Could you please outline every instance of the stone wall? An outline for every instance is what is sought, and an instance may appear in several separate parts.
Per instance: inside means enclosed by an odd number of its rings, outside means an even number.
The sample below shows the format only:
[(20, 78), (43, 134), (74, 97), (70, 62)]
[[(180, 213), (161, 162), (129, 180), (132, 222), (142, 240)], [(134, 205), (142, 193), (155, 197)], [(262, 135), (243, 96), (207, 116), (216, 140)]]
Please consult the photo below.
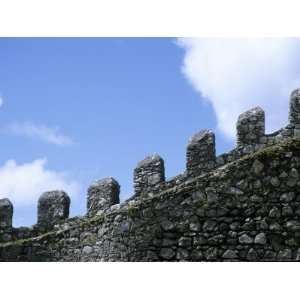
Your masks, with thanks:
[(228, 153), (215, 157), (215, 135), (209, 130), (201, 131), (190, 140), (187, 149), (187, 171), (166, 182), (163, 159), (157, 155), (149, 156), (138, 165), (134, 172), (135, 195), (123, 203), (119, 203), (119, 185), (115, 179), (109, 178), (94, 183), (88, 190), (87, 213), (86, 217), (68, 219), (68, 196), (59, 192), (52, 192), (41, 197), (39, 204), (45, 203), (39, 211), (38, 219), (46, 221), (29, 228), (13, 228), (11, 223), (13, 208), (9, 200), (0, 200), (0, 220), (1, 227), (0, 260), (5, 261), (296, 261), (300, 260), (300, 141), (298, 137), (300, 103), (298, 91), (294, 91), (290, 99), (289, 125), (272, 134), (265, 135), (264, 114), (261, 108), (255, 108), (241, 115), (237, 124), (237, 148)]

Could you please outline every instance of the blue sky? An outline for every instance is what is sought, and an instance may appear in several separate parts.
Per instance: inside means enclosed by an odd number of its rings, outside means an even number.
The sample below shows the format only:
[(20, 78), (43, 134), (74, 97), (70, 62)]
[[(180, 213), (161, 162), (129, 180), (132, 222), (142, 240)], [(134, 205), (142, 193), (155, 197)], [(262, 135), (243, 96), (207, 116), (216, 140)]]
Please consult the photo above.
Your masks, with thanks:
[[(189, 137), (202, 128), (215, 128), (215, 118), (211, 105), (200, 101), (199, 96), (186, 79), (181, 70), (185, 50), (177, 46), (175, 39), (128, 39), (124, 38), (116, 39), (101, 38), (97, 39), (9, 39), (1, 38), (0, 43), (0, 92), (4, 103), (0, 109), (1, 141), (0, 167), (4, 167), (8, 160), (15, 160), (15, 167), (31, 163), (38, 159), (48, 159), (43, 168), (55, 172), (64, 173), (64, 180), (80, 184), (71, 205), (71, 215), (84, 214), (86, 202), (85, 196), (88, 185), (94, 180), (108, 176), (114, 176), (121, 185), (121, 199), (127, 198), (133, 193), (132, 176), (133, 170), (139, 160), (152, 153), (159, 153), (165, 160), (167, 177), (175, 176), (185, 170), (185, 150)], [(34, 192), (29, 192), (27, 199), (11, 199), (15, 206), (14, 221), (15, 226), (32, 224), (36, 222), (37, 199), (30, 199)], [(41, 134), (28, 133), (33, 127), (54, 130), (58, 127), (57, 134), (68, 138), (68, 142), (56, 143), (41, 138)], [(222, 150), (229, 147), (231, 143), (218, 137), (218, 149)], [(4, 191), (0, 197), (9, 196), (9, 192)], [(22, 197), (22, 193), (14, 193), (15, 196)], [(35, 176), (29, 172), (26, 176)], [(27, 132), (21, 130), (28, 127)], [(16, 187), (21, 182), (15, 182)]]
[[(116, 178), (121, 186), (121, 200), (127, 199), (133, 192), (133, 171), (137, 163), (149, 154), (158, 153), (165, 159), (167, 178), (184, 172), (186, 146), (190, 137), (203, 128), (210, 128), (216, 132), (218, 154), (234, 147), (234, 127), (238, 114), (259, 104), (270, 114), (268, 128), (273, 130), (286, 123), (288, 94), (292, 88), (297, 87), (299, 59), (299, 42), (283, 40), (259, 41), (252, 44), (244, 41), (195, 39), (147, 38), (104, 38), (14, 39), (0, 38), (0, 95), (3, 103), (0, 108), (1, 153), (0, 158), (0, 197), (9, 197), (15, 207), (14, 226), (35, 224), (36, 220), (37, 201), (40, 193), (47, 189), (64, 188), (72, 195), (71, 215), (83, 215), (86, 210), (86, 190), (92, 181), (109, 176)], [(262, 72), (261, 61), (267, 62), (266, 72)], [(291, 62), (291, 53), (295, 55)]]

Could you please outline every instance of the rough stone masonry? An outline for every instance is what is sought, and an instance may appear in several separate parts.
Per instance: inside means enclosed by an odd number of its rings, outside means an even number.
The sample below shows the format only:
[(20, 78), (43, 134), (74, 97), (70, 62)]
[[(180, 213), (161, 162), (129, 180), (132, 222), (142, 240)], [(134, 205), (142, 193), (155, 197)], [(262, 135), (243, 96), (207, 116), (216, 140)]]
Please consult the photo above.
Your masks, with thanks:
[(165, 179), (164, 160), (157, 154), (148, 156), (138, 164), (134, 172), (135, 194), (122, 204), (119, 199), (120, 186), (116, 180), (110, 177), (99, 180), (93, 183), (88, 190), (87, 201), (87, 214), (83, 217), (69, 218), (70, 197), (63, 191), (52, 191), (44, 193), (38, 201), (38, 222), (33, 227), (13, 228), (13, 206), (9, 199), (0, 199), (0, 261), (194, 261), (300, 261), (300, 90), (296, 90), (290, 96), (289, 125), (271, 134), (265, 134), (265, 115), (263, 110), (257, 107), (242, 114), (237, 121), (237, 147), (228, 153), (216, 156), (214, 132), (207, 130), (202, 130), (191, 138), (187, 147), (186, 164), (185, 172), (169, 180)]

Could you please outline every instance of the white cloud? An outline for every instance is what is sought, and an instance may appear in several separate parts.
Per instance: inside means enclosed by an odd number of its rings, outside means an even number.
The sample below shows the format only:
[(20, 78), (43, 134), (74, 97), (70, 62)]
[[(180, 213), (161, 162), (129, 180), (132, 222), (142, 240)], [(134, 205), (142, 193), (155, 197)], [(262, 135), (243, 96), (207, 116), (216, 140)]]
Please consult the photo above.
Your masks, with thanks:
[(37, 203), (38, 198), (43, 192), (51, 190), (63, 190), (67, 192), (71, 198), (77, 198), (80, 188), (78, 183), (73, 180), (69, 180), (66, 174), (47, 169), (46, 167), (47, 161), (46, 159), (38, 159), (28, 163), (22, 164), (18, 164), (13, 160), (9, 160), (2, 166), (0, 166), (0, 198), (8, 198), (17, 206), (23, 206)]
[(0, 108), (3, 104), (3, 99), (0, 95)]
[(33, 138), (38, 139), (44, 142), (61, 146), (68, 145), (72, 144), (73, 142), (71, 138), (60, 133), (58, 127), (54, 128), (50, 128), (46, 126), (33, 124), (33, 123), (26, 122), (24, 123), (15, 123), (11, 124), (8, 128), (9, 132), (14, 133), (12, 134)]
[(288, 120), (288, 99), (292, 90), (300, 86), (300, 39), (275, 38), (263, 39), (197, 38), (183, 38), (178, 40), (179, 45), (185, 49), (184, 63), (182, 68), (185, 75), (199, 93), (212, 104), (217, 117), (218, 129), (233, 139), (235, 135), (235, 125), (239, 114), (256, 106), (260, 106), (266, 111), (266, 119), (267, 131), (274, 131), (287, 124)]

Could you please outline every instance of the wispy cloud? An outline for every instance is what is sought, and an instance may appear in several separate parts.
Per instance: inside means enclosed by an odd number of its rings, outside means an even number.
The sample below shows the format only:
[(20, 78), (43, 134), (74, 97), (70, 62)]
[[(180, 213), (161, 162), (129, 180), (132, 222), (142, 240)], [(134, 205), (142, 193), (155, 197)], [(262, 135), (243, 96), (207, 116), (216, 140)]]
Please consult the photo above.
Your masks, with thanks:
[(0, 108), (3, 104), (3, 97), (0, 96)]
[(212, 104), (217, 118), (218, 128), (229, 137), (233, 138), (235, 134), (235, 123), (239, 114), (253, 107), (260, 105), (266, 112), (266, 123), (267, 131), (274, 131), (287, 124), (288, 106), (288, 98), (292, 90), (300, 86), (300, 39), (277, 38), (255, 39), (209, 38), (184, 38), (178, 40), (179, 45), (185, 49), (185, 55), (183, 65), (184, 74), (201, 96)]
[(67, 174), (51, 170), (46, 167), (47, 161), (46, 159), (38, 159), (31, 162), (23, 164), (18, 164), (13, 160), (8, 161), (2, 166), (0, 166), (0, 198), (7, 198), (11, 199), (15, 206), (20, 206), (29, 205), (37, 202), (38, 197), (44, 192), (50, 190), (64, 190), (72, 197), (77, 197), (79, 192), (80, 186), (75, 180), (69, 180)]
[(38, 139), (44, 142), (61, 146), (68, 145), (72, 144), (73, 142), (71, 138), (65, 135), (61, 134), (59, 129), (58, 127), (52, 128), (42, 125), (37, 125), (33, 123), (27, 122), (23, 123), (13, 123), (8, 126), (8, 131), (13, 134), (16, 135), (23, 136), (35, 139)]

